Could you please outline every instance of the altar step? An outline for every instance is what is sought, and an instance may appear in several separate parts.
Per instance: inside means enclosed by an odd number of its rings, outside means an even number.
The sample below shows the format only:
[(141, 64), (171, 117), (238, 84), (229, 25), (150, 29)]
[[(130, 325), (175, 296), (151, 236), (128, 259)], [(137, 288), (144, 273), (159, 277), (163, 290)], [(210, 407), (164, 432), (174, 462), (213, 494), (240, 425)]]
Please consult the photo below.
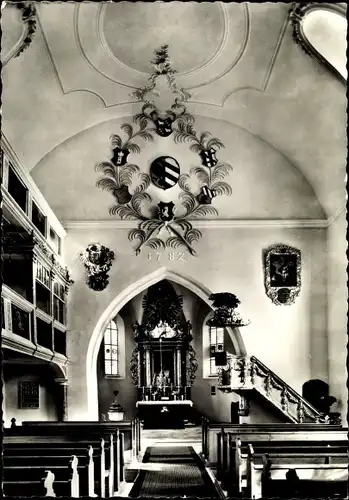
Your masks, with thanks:
[(186, 427), (183, 429), (142, 429), (142, 440), (151, 441), (160, 441), (159, 445), (164, 442), (169, 443), (175, 442), (182, 443), (201, 442), (202, 430), (201, 426), (195, 426), (190, 427)]

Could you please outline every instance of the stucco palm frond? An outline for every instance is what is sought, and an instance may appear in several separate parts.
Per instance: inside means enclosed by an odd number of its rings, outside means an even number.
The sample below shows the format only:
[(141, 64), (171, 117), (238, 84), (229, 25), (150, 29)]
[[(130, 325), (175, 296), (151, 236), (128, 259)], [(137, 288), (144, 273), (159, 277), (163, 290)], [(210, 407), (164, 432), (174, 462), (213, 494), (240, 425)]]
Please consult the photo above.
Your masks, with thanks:
[(187, 214), (193, 211), (195, 207), (196, 202), (195, 197), (191, 194), (187, 192), (181, 192), (179, 196), (179, 198), (186, 209), (187, 210)]
[(162, 221), (158, 220), (147, 219), (147, 220), (141, 222), (139, 226), (142, 230), (147, 231), (152, 231), (160, 227), (163, 223)]
[(191, 229), (192, 227), (190, 223), (191, 222), (186, 221), (181, 219), (182, 220), (175, 220), (175, 222), (179, 227), (185, 231), (187, 231)]
[(149, 187), (150, 183), (150, 177), (148, 174), (144, 173), (140, 173), (138, 176), (140, 182), (136, 188), (135, 187), (134, 193), (139, 193), (144, 191)]
[(198, 230), (194, 228), (192, 228), (186, 232), (185, 237), (190, 244), (194, 242), (199, 240), (202, 236), (201, 232)]
[(120, 172), (119, 177), (119, 179), (120, 185), (124, 184), (128, 186), (132, 185), (132, 177), (140, 171), (138, 170), (140, 170), (138, 166), (134, 164), (128, 164), (125, 166), (121, 167), (119, 171)]
[(141, 243), (145, 243), (144, 242), (146, 238), (146, 233), (142, 230), (138, 228), (137, 228), (130, 231), (128, 237), (129, 241), (132, 241), (136, 239), (140, 240)]
[(113, 205), (109, 210), (109, 214), (112, 215), (119, 215), (119, 217), (123, 220), (131, 220), (136, 219), (139, 217), (137, 215), (129, 206), (125, 205)]
[(224, 179), (229, 173), (233, 171), (233, 167), (230, 165), (225, 163), (223, 164), (218, 165), (213, 169), (212, 178), (212, 182), (213, 182)]
[(105, 178), (100, 178), (96, 183), (96, 187), (100, 188), (103, 190), (109, 191), (109, 192), (113, 193), (115, 189), (117, 189), (119, 186), (116, 180), (108, 177), (103, 177)]
[(216, 182), (210, 187), (216, 192), (216, 196), (217, 195), (223, 196), (221, 195), (231, 196), (232, 194), (232, 189), (230, 185), (224, 182)]
[(209, 205), (199, 205), (190, 215), (193, 217), (203, 217), (209, 215), (213, 215), (218, 216), (218, 212), (213, 206)]
[(120, 149), (122, 146), (122, 140), (120, 136), (116, 134), (112, 134), (110, 137), (110, 138), (112, 145), (113, 148), (119, 147)]
[(189, 180), (190, 176), (188, 173), (180, 175), (178, 182), (179, 187), (184, 191), (189, 192), (190, 192), (190, 185), (186, 182)]
[(104, 175), (110, 176), (111, 177), (115, 177), (116, 175), (115, 167), (114, 167), (112, 163), (108, 162), (102, 162), (96, 165), (95, 166), (95, 171), (98, 172), (102, 171)]
[(203, 148), (202, 147), (200, 144), (196, 143), (192, 144), (189, 148), (191, 152), (192, 150), (192, 152), (197, 154), (201, 152)]
[(132, 143), (128, 142), (125, 146), (131, 153), (135, 154), (139, 154), (141, 151), (141, 150), (140, 146), (134, 143)]
[(152, 142), (154, 139), (153, 135), (148, 131), (144, 131), (146, 130), (139, 132), (137, 135), (147, 142)]
[(129, 123), (125, 123), (121, 125), (121, 129), (125, 132), (128, 137), (130, 140), (133, 135), (133, 128)]
[(178, 248), (182, 246), (183, 246), (183, 241), (178, 237), (176, 236), (172, 236), (168, 238), (166, 242), (166, 246), (170, 248)]
[(206, 145), (206, 149), (209, 149), (213, 147), (217, 149), (223, 148), (225, 147), (221, 140), (213, 137), (208, 141)]
[(142, 192), (133, 195), (131, 202), (132, 207), (138, 212), (140, 212), (143, 202), (151, 202), (152, 200), (151, 196), (148, 193)]
[(165, 242), (158, 238), (150, 238), (145, 244), (145, 246), (147, 246), (156, 251), (157, 250), (165, 249), (166, 245), (165, 246)]
[(174, 130), (174, 139), (175, 143), (183, 143), (187, 141), (191, 141), (198, 142), (198, 140), (196, 136), (196, 133), (193, 127), (193, 124), (182, 120), (183, 119), (178, 119), (177, 128), (178, 126), (178, 128)]
[(199, 142), (202, 146), (202, 147), (206, 149), (206, 148), (205, 144), (209, 136), (210, 137), (212, 134), (210, 132), (206, 131), (202, 133), (201, 133), (199, 138)]
[(205, 185), (209, 185), (209, 176), (207, 172), (204, 168), (200, 167), (194, 167), (190, 169), (190, 174), (192, 174), (196, 176), (201, 183)]

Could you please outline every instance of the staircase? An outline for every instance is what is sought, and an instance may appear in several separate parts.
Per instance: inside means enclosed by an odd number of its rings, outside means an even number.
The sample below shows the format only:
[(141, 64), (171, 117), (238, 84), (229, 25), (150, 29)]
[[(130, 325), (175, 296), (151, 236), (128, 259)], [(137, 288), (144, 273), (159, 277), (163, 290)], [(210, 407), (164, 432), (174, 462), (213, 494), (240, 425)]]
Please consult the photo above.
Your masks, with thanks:
[(326, 418), (319, 412), (307, 401), (258, 359), (253, 356), (234, 356), (229, 353), (227, 366), (220, 369), (218, 387), (222, 392), (237, 392), (255, 390), (285, 415), (286, 419), (291, 422), (298, 423), (312, 422), (317, 423), (326, 423)]

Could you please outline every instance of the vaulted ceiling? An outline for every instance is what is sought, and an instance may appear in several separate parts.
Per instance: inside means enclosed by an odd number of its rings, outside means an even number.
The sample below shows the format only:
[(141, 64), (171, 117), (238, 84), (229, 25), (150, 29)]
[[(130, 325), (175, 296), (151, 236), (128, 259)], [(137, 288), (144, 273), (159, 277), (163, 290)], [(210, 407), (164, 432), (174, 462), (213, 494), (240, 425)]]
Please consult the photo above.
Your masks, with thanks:
[[(252, 3), (142, 2), (98, 3), (53, 2), (36, 4), (38, 25), (32, 44), (19, 57), (10, 59), (3, 67), (3, 133), (18, 158), (30, 172), (52, 208), (62, 220), (107, 220), (112, 197), (96, 187), (95, 163), (111, 159), (109, 135), (121, 133), (120, 126), (141, 110), (142, 104), (132, 97), (132, 91), (147, 84), (152, 69), (149, 64), (155, 49), (167, 43), (178, 86), (187, 89), (191, 95), (186, 107), (196, 118), (195, 126), (199, 132), (208, 131), (222, 140), (225, 146), (219, 153), (221, 159), (230, 163), (234, 169), (229, 178), (234, 194), (215, 200), (221, 218), (302, 218), (319, 219), (334, 217), (345, 203), (346, 141), (346, 87), (328, 71), (307, 55), (293, 40), (289, 15), (290, 3)], [(131, 161), (147, 172), (152, 159), (161, 154), (177, 158), (184, 173), (199, 162), (196, 155), (190, 152), (188, 146), (175, 144), (172, 138), (159, 138), (151, 144), (144, 145), (140, 155), (134, 155)], [(19, 12), (10, 4), (3, 9), (3, 62), (21, 36), (22, 30)], [(176, 199), (177, 187), (165, 194), (170, 199)], [(157, 193), (154, 187), (152, 195), (156, 200)]]

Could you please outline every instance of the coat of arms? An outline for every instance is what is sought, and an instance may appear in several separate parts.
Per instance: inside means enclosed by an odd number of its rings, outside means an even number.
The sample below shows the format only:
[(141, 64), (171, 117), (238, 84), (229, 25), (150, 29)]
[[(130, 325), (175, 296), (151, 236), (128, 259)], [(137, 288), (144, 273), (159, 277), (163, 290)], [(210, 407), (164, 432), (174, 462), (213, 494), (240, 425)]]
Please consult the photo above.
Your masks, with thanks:
[(155, 111), (153, 111), (150, 115), (156, 127), (156, 133), (162, 137), (168, 137), (173, 132), (172, 125), (173, 121), (176, 119), (176, 115), (173, 113), (171, 117), (169, 116), (163, 118), (159, 116), (159, 114)]
[(173, 202), (171, 200), (171, 202), (164, 203), (166, 202), (161, 202), (158, 204), (159, 210), (159, 219), (164, 222), (170, 222), (173, 220), (174, 216), (174, 210), (175, 206)]
[[(199, 133), (195, 127), (195, 117), (187, 111), (186, 102), (191, 96), (185, 89), (179, 87), (175, 80), (168, 54), (168, 46), (164, 45), (155, 51), (155, 58), (151, 63), (154, 68), (147, 85), (135, 90), (132, 95), (143, 103), (142, 110), (133, 117), (133, 124), (125, 123), (120, 126), (126, 136), (125, 140), (118, 134), (111, 134), (112, 152), (113, 156), (111, 161), (104, 161), (95, 166), (96, 171), (102, 171), (104, 176), (97, 180), (97, 186), (110, 192), (116, 201), (109, 209), (110, 216), (119, 216), (121, 220), (138, 220), (138, 226), (129, 232), (129, 241), (137, 240), (136, 255), (146, 246), (155, 250), (185, 246), (192, 256), (197, 254), (192, 245), (202, 237), (201, 232), (192, 226), (192, 220), (208, 216), (218, 216), (218, 211), (213, 202), (216, 196), (231, 196), (232, 188), (225, 179), (233, 169), (230, 164), (217, 159), (216, 154), (224, 145), (222, 141), (207, 131)], [(181, 175), (179, 162), (171, 156), (158, 156), (152, 161), (149, 173), (142, 171), (138, 165), (127, 162), (127, 157), (142, 152), (138, 141), (153, 142), (156, 135), (165, 138), (172, 135), (175, 145), (190, 143), (189, 150), (201, 158), (201, 166), (194, 165)], [(172, 201), (158, 203), (156, 214), (149, 207), (153, 200), (152, 189), (148, 190), (151, 182), (158, 188), (166, 190), (176, 186), (176, 207)], [(174, 103), (167, 109), (158, 106), (154, 96), (160, 96), (157, 79), (164, 77), (174, 96)], [(148, 212), (144, 212), (144, 205), (148, 205)], [(179, 214), (173, 213), (177, 206)], [(189, 163), (196, 160), (191, 156)]]
[(180, 174), (180, 167), (178, 163), (174, 158), (167, 156), (160, 156), (153, 161), (150, 168), (151, 178), (152, 182), (158, 187), (165, 190), (171, 188), (177, 184)]
[(112, 163), (116, 166), (122, 166), (126, 164), (127, 162), (127, 158), (130, 152), (128, 149), (122, 149), (118, 147), (117, 147), (113, 149), (113, 156), (111, 160)]
[(203, 165), (210, 168), (214, 167), (218, 162), (218, 160), (215, 154), (216, 152), (217, 151), (213, 148), (209, 148), (211, 149), (205, 150), (205, 149), (200, 151), (199, 155), (201, 156), (202, 162)]

